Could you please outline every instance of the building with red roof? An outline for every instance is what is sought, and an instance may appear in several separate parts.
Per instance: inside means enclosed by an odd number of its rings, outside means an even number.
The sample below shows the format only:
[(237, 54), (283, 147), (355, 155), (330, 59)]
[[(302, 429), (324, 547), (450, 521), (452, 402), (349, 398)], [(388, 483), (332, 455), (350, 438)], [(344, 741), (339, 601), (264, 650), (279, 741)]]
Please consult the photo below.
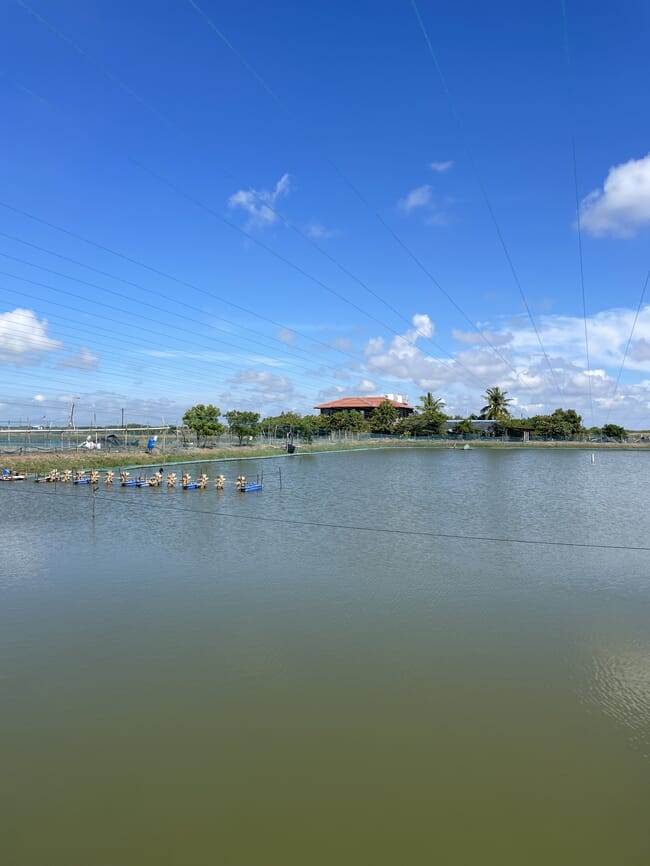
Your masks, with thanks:
[(413, 414), (414, 408), (408, 404), (407, 399), (397, 395), (387, 395), (385, 396), (353, 397), (347, 397), (315, 406), (314, 408), (320, 410), (320, 415), (333, 415), (339, 412), (355, 410), (361, 412), (365, 419), (369, 419), (373, 410), (387, 400), (396, 408), (399, 419)]

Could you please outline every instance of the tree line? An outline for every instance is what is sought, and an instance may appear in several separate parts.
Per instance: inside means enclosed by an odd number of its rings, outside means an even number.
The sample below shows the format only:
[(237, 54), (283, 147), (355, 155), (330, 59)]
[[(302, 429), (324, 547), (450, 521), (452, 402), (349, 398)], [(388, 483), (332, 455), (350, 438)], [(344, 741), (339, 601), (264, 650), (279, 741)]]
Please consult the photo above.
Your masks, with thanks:
[[(527, 418), (513, 419), (510, 410), (512, 399), (496, 385), (488, 389), (483, 396), (485, 404), (477, 415), (451, 417), (444, 412), (445, 401), (429, 392), (421, 396), (415, 412), (407, 417), (401, 418), (397, 409), (387, 398), (366, 418), (359, 410), (346, 410), (329, 415), (303, 416), (292, 411), (261, 419), (258, 412), (231, 410), (222, 416), (220, 408), (210, 404), (198, 404), (188, 409), (183, 416), (183, 422), (195, 435), (199, 446), (209, 438), (221, 436), (227, 430), (238, 439), (240, 445), (252, 441), (262, 435), (271, 438), (282, 438), (293, 435), (309, 442), (319, 436), (335, 431), (363, 432), (411, 437), (444, 435), (449, 432), (463, 437), (477, 433), (472, 424), (472, 420), (487, 420), (495, 422), (490, 433), (496, 435), (522, 436), (526, 433), (534, 437), (566, 439), (593, 436), (623, 441), (627, 435), (626, 429), (617, 425), (608, 424), (601, 428), (584, 428), (580, 415), (573, 409), (558, 408), (552, 414), (538, 415)], [(449, 421), (456, 421), (449, 431)]]

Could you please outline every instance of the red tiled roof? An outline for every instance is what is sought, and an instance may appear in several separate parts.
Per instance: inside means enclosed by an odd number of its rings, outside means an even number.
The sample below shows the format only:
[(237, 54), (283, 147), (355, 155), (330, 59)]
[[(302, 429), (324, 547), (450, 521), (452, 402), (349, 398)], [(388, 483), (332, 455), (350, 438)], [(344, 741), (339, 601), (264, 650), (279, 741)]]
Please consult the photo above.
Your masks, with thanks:
[[(314, 409), (327, 409), (331, 408), (348, 409), (376, 408), (389, 398), (383, 396), (371, 397), (348, 397), (315, 406)], [(388, 400), (394, 407), (410, 409), (413, 408), (409, 404), (400, 402), (393, 400)]]

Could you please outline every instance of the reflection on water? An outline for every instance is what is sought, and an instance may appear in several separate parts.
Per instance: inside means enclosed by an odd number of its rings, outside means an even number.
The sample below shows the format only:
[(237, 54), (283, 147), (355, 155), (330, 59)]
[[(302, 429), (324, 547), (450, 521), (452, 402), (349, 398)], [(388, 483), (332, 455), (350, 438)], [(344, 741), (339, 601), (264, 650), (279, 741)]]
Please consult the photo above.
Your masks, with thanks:
[(593, 676), (592, 687), (588, 695), (589, 699), (618, 723), (628, 729), (630, 741), (644, 750), (645, 757), (650, 757), (650, 644), (646, 641), (635, 646), (599, 646), (593, 653)]
[[(646, 546), (650, 520), (638, 507), (647, 486), (646, 454), (601, 454), (593, 467), (582, 452), (475, 451), (385, 451), (209, 466), (209, 475), (265, 474), (263, 493), (239, 495), (233, 491), (101, 490), (93, 524), (89, 491), (33, 484), (0, 489), (4, 539), (0, 612), (1, 742), (11, 745), (3, 762), (3, 843), (11, 866), (90, 864), (372, 864), (645, 864), (650, 844), (646, 810), (650, 788), (648, 629), (650, 552), (620, 549)], [(618, 545), (612, 550), (479, 541), (478, 537)]]

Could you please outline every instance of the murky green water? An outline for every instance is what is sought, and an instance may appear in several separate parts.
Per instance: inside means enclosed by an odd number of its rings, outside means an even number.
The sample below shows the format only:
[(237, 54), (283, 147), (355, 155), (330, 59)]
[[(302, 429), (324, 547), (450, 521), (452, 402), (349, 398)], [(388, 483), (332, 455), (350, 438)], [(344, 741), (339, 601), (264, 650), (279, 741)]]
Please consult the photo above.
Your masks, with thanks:
[[(403, 450), (295, 457), (218, 466), (228, 478), (265, 472), (263, 493), (114, 489), (98, 493), (94, 524), (89, 489), (30, 484), (0, 485), (3, 550), (0, 556), (1, 862), (7, 866), (185, 866), (257, 864), (285, 866), (516, 866), (560, 864), (640, 866), (650, 860), (650, 552), (624, 548), (650, 545), (650, 454), (598, 453), (593, 466), (588, 452)], [(499, 539), (620, 546), (616, 549), (515, 543)]]

